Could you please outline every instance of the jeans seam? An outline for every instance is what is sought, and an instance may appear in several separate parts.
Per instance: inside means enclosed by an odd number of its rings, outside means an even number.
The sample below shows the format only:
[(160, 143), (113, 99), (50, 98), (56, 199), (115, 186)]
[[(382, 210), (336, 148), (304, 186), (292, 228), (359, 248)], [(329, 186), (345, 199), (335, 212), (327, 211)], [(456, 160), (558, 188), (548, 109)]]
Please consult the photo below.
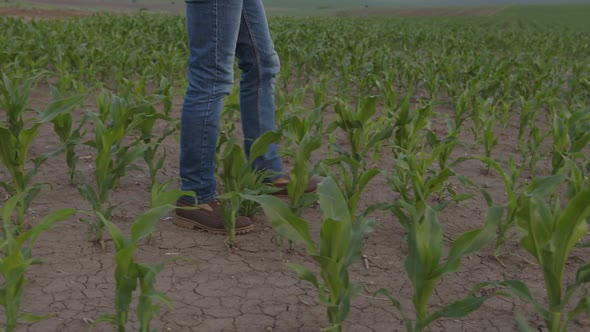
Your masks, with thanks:
[[(262, 64), (258, 47), (256, 40), (256, 37), (249, 21), (247, 13), (245, 10), (242, 10), (242, 14), (247, 27), (249, 36), (253, 46), (254, 53), (256, 60), (258, 70), (257, 95), (257, 115), (258, 137), (262, 135), (262, 131), (261, 116), (260, 112), (262, 107), (261, 94), (262, 96)], [(261, 158), (265, 159), (264, 154)]]
[(216, 93), (217, 85), (219, 77), (219, 60), (218, 62), (219, 34), (219, 0), (216, 0), (214, 8), (215, 14), (215, 24), (214, 29), (215, 33), (214, 37), (215, 43), (214, 59), (215, 67), (215, 77), (212, 86), (212, 90), (207, 104), (203, 133), (204, 138), (202, 142), (201, 151), (201, 169), (205, 169), (206, 159), (206, 148), (208, 145), (208, 122), (214, 94)]

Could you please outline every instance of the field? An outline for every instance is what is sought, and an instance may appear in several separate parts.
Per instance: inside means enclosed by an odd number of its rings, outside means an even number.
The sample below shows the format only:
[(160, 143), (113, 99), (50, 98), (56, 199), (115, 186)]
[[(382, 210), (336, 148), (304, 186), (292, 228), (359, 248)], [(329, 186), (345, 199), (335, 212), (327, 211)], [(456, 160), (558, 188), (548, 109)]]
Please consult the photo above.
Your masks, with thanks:
[[(316, 196), (302, 195), (295, 187), (290, 197), (279, 202), (262, 195), (267, 188), (256, 184), (242, 153), (237, 88), (226, 101), (218, 152), (219, 189), (229, 210), (254, 213), (257, 230), (237, 239), (174, 227), (170, 205), (178, 195), (178, 124), (186, 81), (187, 44), (183, 17), (156, 0), (142, 3), (171, 14), (137, 13), (134, 4), (127, 15), (97, 14), (75, 1), (62, 1), (67, 8), (12, 6), (0, 7), (0, 212), (3, 228), (0, 250), (0, 322), (6, 331), (124, 331), (278, 331), (506, 331), (586, 331), (590, 329), (590, 304), (585, 283), (590, 281), (587, 224), (589, 219), (590, 61), (590, 6), (528, 6), (439, 9), (342, 9), (321, 17), (271, 16), (270, 25), (282, 67), (277, 83), (277, 133), (265, 138), (278, 142), (288, 172), (302, 183), (313, 173), (327, 177)], [(117, 13), (127, 4), (111, 3)], [(301, 14), (308, 10), (295, 9), (290, 14)]]

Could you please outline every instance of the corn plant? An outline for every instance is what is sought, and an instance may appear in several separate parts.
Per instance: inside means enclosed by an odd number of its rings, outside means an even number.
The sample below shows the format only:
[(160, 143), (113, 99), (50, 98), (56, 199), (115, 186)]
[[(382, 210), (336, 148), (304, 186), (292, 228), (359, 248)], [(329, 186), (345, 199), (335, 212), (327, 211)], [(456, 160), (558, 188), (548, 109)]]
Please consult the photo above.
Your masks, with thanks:
[(392, 149), (393, 155), (397, 158), (400, 154), (407, 153), (411, 153), (420, 148), (423, 143), (424, 130), (429, 128), (432, 116), (433, 106), (432, 102), (426, 102), (417, 106), (416, 110), (412, 111), (410, 103), (409, 96), (405, 96), (395, 108), (389, 110), (389, 116), (394, 128), (392, 138), (394, 148)]
[(115, 259), (116, 266), (115, 273), (115, 307), (116, 313), (112, 315), (103, 315), (96, 321), (110, 323), (116, 326), (119, 332), (125, 332), (131, 303), (133, 299), (133, 294), (139, 287), (139, 294), (136, 312), (137, 320), (140, 325), (140, 332), (151, 332), (150, 325), (153, 316), (159, 314), (159, 305), (153, 302), (159, 301), (172, 308), (171, 302), (164, 294), (157, 291), (154, 287), (157, 275), (164, 267), (164, 263), (156, 264), (152, 263), (146, 264), (138, 262), (135, 258), (134, 254), (142, 240), (151, 237), (160, 218), (175, 209), (175, 201), (182, 196), (195, 194), (178, 190), (167, 190), (168, 184), (163, 184), (152, 187), (150, 209), (141, 215), (132, 223), (129, 237), (125, 238), (119, 228), (102, 214), (97, 213), (98, 218), (112, 237), (116, 252)]
[(5, 123), (0, 123), (0, 163), (5, 166), (9, 173), (12, 181), (6, 181), (0, 180), (0, 184), (9, 194), (20, 198), (17, 207), (17, 216), (14, 220), (17, 232), (21, 232), (25, 229), (24, 220), (26, 211), (41, 189), (41, 185), (33, 183), (33, 178), (42, 164), (49, 158), (58, 153), (59, 149), (51, 152), (39, 155), (32, 160), (32, 167), (27, 167), (29, 163), (28, 156), (31, 145), (38, 134), (41, 125), (51, 121), (65, 113), (77, 105), (80, 101), (78, 97), (72, 97), (55, 100), (42, 110), (38, 110), (39, 117), (29, 121), (25, 120), (25, 115), (30, 91), (29, 90), (35, 79), (34, 77), (26, 80), (23, 84), (19, 85), (16, 79), (12, 79), (3, 74), (3, 81), (0, 87), (0, 93), (2, 97), (0, 101), (0, 108), (6, 109), (7, 118)]
[[(426, 141), (429, 147), (433, 150), (433, 154), (436, 158), (439, 170), (443, 170), (449, 167), (449, 160), (454, 150), (459, 143), (458, 136), (458, 131), (452, 129), (453, 124), (449, 121), (447, 125), (449, 128), (449, 132), (444, 138), (438, 138), (436, 134), (430, 130), (427, 132)], [(448, 185), (442, 185), (438, 193), (439, 202), (443, 200), (445, 191), (449, 191), (452, 194), (454, 194), (452, 187)]]
[(518, 142), (519, 149), (522, 155), (522, 164), (525, 165), (530, 172), (535, 172), (535, 166), (542, 158), (539, 152), (544, 143), (546, 139), (552, 132), (542, 133), (540, 128), (536, 125), (532, 124), (529, 129), (529, 133), (526, 139), (522, 141)]
[[(513, 158), (510, 158), (508, 162), (508, 170), (505, 170), (499, 163), (492, 159), (482, 156), (473, 156), (460, 158), (453, 164), (458, 164), (468, 160), (477, 160), (483, 162), (487, 168), (495, 170), (500, 176), (505, 186), (507, 201), (502, 205), (506, 210), (505, 218), (499, 221), (493, 252), (493, 256), (497, 258), (501, 255), (504, 244), (513, 237), (509, 235), (514, 226), (516, 221), (516, 213), (518, 206), (518, 193), (522, 186), (519, 181), (522, 173), (522, 168), (517, 165)], [(479, 189), (486, 201), (489, 208), (497, 205), (487, 191), (464, 177), (459, 178), (465, 184), (469, 184)]]
[(462, 299), (444, 306), (440, 309), (429, 313), (428, 308), (433, 292), (443, 276), (458, 270), (463, 257), (481, 250), (493, 240), (496, 228), (503, 211), (503, 207), (493, 207), (488, 212), (484, 227), (465, 232), (452, 242), (447, 259), (442, 260), (443, 244), (443, 237), (442, 226), (438, 220), (436, 211), (431, 208), (427, 208), (425, 213), (409, 225), (408, 244), (409, 252), (404, 264), (405, 269), (414, 289), (413, 302), (416, 317), (412, 320), (406, 313), (400, 302), (396, 299), (385, 289), (381, 289), (375, 294), (385, 294), (402, 316), (407, 332), (422, 331), (435, 320), (444, 317), (463, 317), (478, 309), (488, 297), (477, 297), (471, 294)]
[(571, 154), (579, 153), (587, 146), (590, 141), (590, 109), (581, 109), (572, 113), (564, 110), (558, 113), (554, 116), (553, 129), (552, 133), (553, 137), (553, 146), (551, 162), (552, 164), (552, 173), (557, 174), (561, 168), (565, 166), (565, 157)]
[(0, 209), (0, 217), (2, 221), (2, 237), (0, 241), (1, 252), (0, 257), (0, 273), (3, 279), (0, 288), (0, 305), (4, 308), (5, 324), (2, 330), (7, 332), (14, 331), (18, 322), (26, 322), (33, 323), (48, 318), (21, 312), (21, 302), (24, 290), (28, 280), (25, 274), (27, 269), (32, 265), (41, 263), (40, 259), (34, 258), (32, 252), (36, 242), (41, 235), (52, 228), (58, 222), (68, 218), (75, 213), (75, 209), (60, 209), (49, 214), (28, 230), (15, 235), (14, 222), (14, 215), (23, 200), (22, 192), (11, 197)]
[(304, 193), (307, 187), (310, 179), (310, 172), (309, 161), (312, 153), (321, 147), (321, 143), (323, 131), (322, 112), (324, 107), (314, 109), (306, 119), (296, 115), (291, 116), (282, 122), (281, 126), (283, 134), (287, 147), (283, 149), (282, 153), (291, 158), (294, 162), (293, 166), (290, 172), (290, 181), (287, 188), (290, 205), (292, 210), (296, 216), (301, 216), (302, 210), (317, 201), (317, 196), (313, 193)]
[(272, 227), (282, 236), (292, 241), (305, 245), (307, 254), (319, 264), (319, 277), (306, 267), (295, 264), (288, 264), (298, 275), (300, 279), (311, 283), (317, 288), (321, 304), (327, 306), (327, 316), (331, 325), (325, 331), (341, 331), (343, 323), (348, 315), (351, 301), (362, 289), (361, 285), (354, 283), (350, 280), (349, 272), (351, 265), (361, 257), (362, 246), (364, 236), (374, 228), (374, 221), (363, 218), (356, 219), (348, 210), (345, 197), (332, 177), (327, 177), (321, 183), (318, 188), (320, 207), (323, 212), (323, 219), (319, 243), (314, 242), (310, 233), (308, 222), (295, 215), (288, 206), (277, 198), (268, 196), (241, 195), (246, 199), (253, 200), (261, 205)]
[[(144, 150), (143, 158), (147, 166), (150, 179), (152, 186), (156, 183), (156, 177), (159, 170), (161, 170), (167, 157), (166, 149), (159, 151), (165, 139), (172, 135), (176, 130), (173, 120), (164, 113), (159, 113), (152, 104), (158, 102), (155, 100), (149, 101), (144, 101), (135, 107), (139, 110), (134, 117), (134, 124), (133, 129), (137, 130), (139, 135), (136, 139), (138, 144), (142, 145)], [(154, 134), (154, 128), (157, 120), (165, 121), (166, 126), (162, 132), (158, 134)]]
[(136, 115), (142, 109), (128, 106), (121, 98), (104, 93), (98, 96), (99, 112), (87, 114), (93, 125), (94, 138), (84, 143), (96, 150), (95, 169), (94, 173), (95, 187), (87, 183), (79, 186), (78, 189), (83, 198), (91, 204), (92, 212), (96, 218), (92, 220), (82, 217), (82, 221), (88, 224), (90, 233), (94, 240), (104, 246), (102, 239), (104, 226), (99, 215), (101, 215), (108, 220), (111, 216), (112, 212), (116, 205), (111, 205), (109, 201), (112, 190), (118, 186), (120, 180), (137, 159), (145, 155), (146, 145), (125, 144), (125, 139), (142, 121), (137, 121)]
[(520, 245), (531, 254), (541, 269), (543, 274), (547, 295), (548, 307), (544, 306), (534, 298), (525, 283), (515, 280), (485, 284), (505, 286), (516, 296), (533, 305), (536, 311), (544, 319), (549, 331), (555, 332), (568, 331), (571, 320), (583, 312), (590, 313), (590, 299), (585, 292), (573, 307), (569, 306), (572, 298), (582, 286), (590, 281), (590, 264), (586, 264), (577, 269), (575, 281), (571, 284), (566, 286), (563, 281), (566, 264), (571, 251), (588, 230), (587, 219), (590, 215), (590, 190), (586, 188), (574, 195), (564, 208), (559, 193), (559, 187), (567, 178), (563, 173), (551, 176), (535, 178), (522, 194), (518, 197), (517, 224), (522, 233)]
[(257, 207), (254, 202), (245, 200), (240, 197), (240, 193), (246, 193), (258, 195), (270, 193), (273, 189), (268, 186), (264, 183), (265, 179), (275, 176), (270, 170), (257, 170), (252, 167), (253, 161), (267, 152), (269, 146), (280, 139), (280, 134), (270, 131), (268, 131), (257, 139), (250, 147), (249, 160), (247, 160), (243, 151), (237, 143), (237, 139), (231, 139), (226, 143), (221, 160), (223, 171), (220, 175), (224, 186), (224, 194), (219, 197), (224, 205), (224, 224), (229, 233), (228, 244), (233, 247), (235, 244), (235, 222), (238, 215), (242, 215), (250, 217), (254, 216), (258, 212)]
[[(54, 131), (58, 136), (66, 152), (66, 162), (70, 179), (73, 183), (78, 173), (76, 167), (79, 156), (75, 151), (75, 147), (80, 143), (84, 134), (82, 130), (83, 123), (76, 127), (74, 127), (74, 120), (71, 112), (63, 112), (53, 118), (51, 121)], [(51, 93), (54, 99), (58, 100), (63, 98), (62, 94), (54, 87), (50, 87)], [(85, 95), (73, 96), (73, 103), (81, 104), (86, 99)]]
[(342, 186), (349, 212), (355, 216), (358, 202), (364, 189), (372, 179), (380, 173), (368, 160), (369, 153), (377, 150), (391, 137), (393, 130), (392, 126), (377, 127), (372, 119), (377, 110), (377, 97), (371, 96), (361, 99), (357, 104), (356, 108), (352, 108), (342, 100), (338, 100), (335, 107), (335, 111), (338, 118), (327, 130), (328, 134), (338, 127), (345, 132), (350, 147), (350, 151), (338, 147), (337, 151), (339, 155), (332, 159), (328, 159), (323, 162), (325, 166), (337, 165), (339, 178), (342, 182)]
[[(414, 222), (421, 219), (429, 208), (429, 201), (433, 195), (438, 194), (439, 203), (433, 208), (437, 211), (441, 211), (451, 203), (457, 203), (472, 198), (473, 194), (457, 194), (448, 183), (449, 179), (456, 175), (452, 167), (460, 163), (461, 159), (454, 162), (443, 169), (432, 167), (441, 153), (446, 153), (450, 147), (446, 146), (456, 144), (452, 141), (440, 144), (430, 152), (420, 152), (413, 154), (400, 154), (395, 161), (393, 170), (387, 174), (388, 186), (400, 195), (400, 199), (393, 203), (378, 204), (371, 207), (367, 212), (377, 209), (385, 209), (393, 212), (405, 228), (409, 229)], [(450, 195), (449, 199), (444, 200), (440, 193), (445, 189)]]
[[(483, 125), (483, 134), (481, 138), (481, 142), (484, 148), (485, 157), (492, 158), (492, 151), (495, 146), (498, 145), (499, 141), (494, 132), (496, 125), (496, 119), (494, 114), (486, 116), (480, 116), (480, 120)], [(486, 173), (489, 173), (489, 167), (486, 171)]]
[(223, 147), (228, 141), (232, 140), (235, 136), (236, 124), (239, 120), (240, 116), (239, 91), (239, 87), (235, 87), (230, 95), (225, 100), (223, 109), (220, 115), (219, 133), (219, 137), (217, 141), (216, 152), (216, 161), (215, 166), (217, 172), (221, 163)]

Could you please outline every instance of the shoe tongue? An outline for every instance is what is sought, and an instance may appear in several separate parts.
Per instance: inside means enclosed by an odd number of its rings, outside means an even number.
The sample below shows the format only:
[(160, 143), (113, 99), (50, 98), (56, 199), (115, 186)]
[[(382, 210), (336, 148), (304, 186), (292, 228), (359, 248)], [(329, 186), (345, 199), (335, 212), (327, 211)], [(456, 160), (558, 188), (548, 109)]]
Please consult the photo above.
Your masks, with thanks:
[(291, 181), (288, 180), (290, 179), (286, 177), (281, 177), (271, 182), (276, 185), (287, 184)]
[(210, 204), (203, 204), (196, 206), (200, 209), (207, 210), (205, 211), (213, 212), (213, 209)]

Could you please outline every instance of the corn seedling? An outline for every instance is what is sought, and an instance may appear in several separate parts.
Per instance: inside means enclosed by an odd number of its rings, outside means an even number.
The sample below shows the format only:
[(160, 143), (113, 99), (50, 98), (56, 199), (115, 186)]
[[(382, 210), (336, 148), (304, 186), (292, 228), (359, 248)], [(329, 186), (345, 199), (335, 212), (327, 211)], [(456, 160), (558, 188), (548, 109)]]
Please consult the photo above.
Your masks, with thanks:
[(406, 271), (414, 289), (413, 302), (416, 315), (413, 320), (407, 315), (400, 302), (393, 297), (387, 290), (381, 289), (375, 293), (387, 295), (402, 316), (407, 332), (421, 331), (437, 319), (444, 317), (463, 317), (478, 309), (488, 297), (476, 297), (471, 294), (434, 312), (428, 312), (429, 303), (435, 288), (443, 276), (458, 270), (463, 257), (481, 250), (493, 240), (496, 228), (503, 211), (502, 207), (493, 207), (488, 212), (485, 225), (481, 228), (469, 231), (461, 235), (452, 243), (446, 260), (442, 260), (443, 244), (443, 238), (442, 227), (438, 220), (435, 210), (430, 208), (417, 220), (409, 225), (408, 244), (409, 252), (404, 265)]
[[(427, 133), (426, 138), (428, 146), (434, 150), (432, 154), (437, 157), (438, 167), (441, 171), (449, 167), (449, 160), (455, 148), (459, 143), (458, 137), (458, 132), (452, 130), (452, 122), (448, 122), (449, 132), (446, 136), (440, 139), (437, 136), (433, 131), (429, 130)], [(453, 191), (451, 186), (445, 185), (440, 188), (438, 195), (439, 202), (443, 200), (445, 191), (449, 191), (452, 195), (456, 194)]]
[[(497, 162), (493, 159), (482, 156), (474, 156), (470, 157), (459, 158), (454, 164), (458, 164), (468, 160), (477, 160), (483, 162), (487, 167), (496, 171), (500, 176), (504, 182), (507, 198), (507, 202), (503, 205), (506, 210), (506, 217), (499, 222), (497, 232), (493, 253), (494, 257), (498, 258), (504, 245), (510, 238), (509, 233), (513, 228), (516, 221), (516, 213), (518, 206), (518, 192), (521, 187), (519, 182), (522, 172), (522, 168), (517, 166), (513, 158), (509, 158), (507, 171)], [(489, 194), (485, 189), (478, 186), (461, 176), (462, 181), (478, 188), (484, 197), (489, 208), (491, 208), (496, 205)]]
[(322, 118), (321, 113), (324, 108), (322, 107), (312, 111), (308, 118), (302, 118), (296, 115), (290, 117), (281, 123), (283, 130), (284, 138), (288, 147), (282, 151), (283, 154), (290, 157), (294, 162), (290, 175), (290, 181), (287, 188), (291, 208), (296, 216), (300, 216), (303, 209), (309, 206), (317, 201), (317, 196), (312, 193), (305, 193), (310, 177), (309, 161), (313, 152), (321, 147), (322, 133)]
[[(66, 162), (70, 179), (73, 183), (78, 174), (76, 167), (79, 155), (75, 151), (76, 145), (80, 143), (84, 134), (82, 130), (83, 122), (78, 127), (74, 127), (74, 120), (71, 112), (63, 112), (53, 118), (51, 121), (54, 131), (58, 136), (66, 152)], [(51, 87), (51, 93), (54, 99), (63, 99), (63, 97), (59, 91), (53, 87)], [(80, 104), (86, 99), (85, 95), (72, 97), (74, 102), (78, 102)]]
[(25, 213), (28, 208), (41, 189), (41, 185), (33, 183), (33, 178), (42, 164), (49, 158), (58, 153), (59, 149), (51, 152), (39, 155), (32, 160), (32, 167), (27, 167), (29, 163), (28, 157), (31, 146), (38, 133), (41, 125), (51, 121), (75, 107), (80, 101), (78, 97), (65, 98), (53, 101), (43, 110), (38, 110), (39, 118), (27, 122), (25, 119), (30, 87), (36, 78), (28, 78), (22, 85), (18, 85), (17, 80), (2, 75), (3, 82), (0, 86), (0, 93), (3, 98), (0, 101), (0, 108), (6, 109), (7, 118), (5, 123), (0, 123), (0, 162), (8, 171), (13, 181), (6, 181), (0, 180), (0, 185), (6, 190), (9, 195), (21, 198), (17, 205), (17, 216), (14, 220), (16, 232), (22, 232), (25, 227)]
[[(473, 194), (457, 194), (447, 183), (451, 177), (456, 175), (453, 169), (461, 160), (456, 161), (444, 169), (435, 169), (431, 166), (437, 161), (439, 153), (443, 153), (449, 149), (444, 145), (440, 145), (431, 152), (421, 152), (413, 154), (400, 154), (395, 161), (394, 168), (391, 173), (387, 174), (388, 184), (393, 191), (400, 194), (400, 199), (393, 203), (386, 203), (376, 205), (369, 210), (378, 209), (382, 209), (391, 210), (396, 216), (405, 228), (409, 229), (413, 223), (423, 218), (428, 208), (430, 199), (432, 195), (437, 194), (440, 201), (434, 209), (440, 211), (447, 207), (451, 203), (457, 203), (472, 198)], [(447, 190), (451, 195), (450, 200), (443, 200), (440, 194), (443, 190)], [(452, 140), (445, 144), (453, 144)]]
[(252, 200), (260, 204), (274, 229), (282, 236), (294, 242), (305, 245), (308, 255), (318, 263), (320, 268), (319, 277), (306, 267), (295, 264), (289, 264), (297, 273), (300, 279), (312, 283), (318, 290), (320, 302), (327, 307), (328, 319), (331, 325), (326, 331), (341, 331), (343, 323), (348, 315), (351, 301), (362, 289), (361, 285), (352, 282), (348, 272), (352, 264), (360, 258), (364, 236), (374, 228), (374, 220), (359, 218), (355, 220), (348, 210), (345, 197), (334, 180), (328, 177), (323, 180), (318, 189), (320, 207), (323, 212), (323, 219), (319, 243), (313, 242), (309, 229), (308, 222), (295, 215), (287, 205), (275, 197), (263, 196), (241, 195), (246, 199)]
[(350, 148), (350, 152), (338, 147), (339, 155), (332, 159), (323, 161), (325, 166), (337, 165), (339, 178), (342, 182), (342, 188), (345, 195), (349, 213), (355, 216), (360, 197), (364, 189), (373, 178), (381, 172), (373, 167), (367, 160), (369, 155), (372, 151), (377, 150), (391, 137), (394, 129), (390, 126), (380, 127), (375, 125), (372, 119), (377, 110), (377, 97), (371, 96), (361, 99), (358, 103), (356, 108), (352, 108), (341, 100), (337, 101), (335, 111), (338, 118), (327, 130), (328, 134), (338, 127), (345, 132)]
[(143, 156), (146, 149), (145, 145), (125, 144), (125, 137), (142, 122), (136, 116), (142, 108), (131, 107), (119, 97), (104, 93), (98, 96), (99, 112), (87, 114), (93, 125), (94, 138), (84, 143), (97, 151), (94, 170), (95, 188), (88, 183), (81, 185), (78, 189), (83, 198), (91, 204), (92, 211), (96, 218), (93, 221), (83, 217), (82, 221), (88, 224), (90, 233), (94, 240), (102, 245), (103, 225), (99, 215), (108, 220), (111, 216), (112, 212), (116, 205), (110, 205), (109, 201), (112, 190), (118, 186), (120, 180), (135, 161)]
[(590, 282), (590, 264), (583, 265), (577, 271), (574, 283), (566, 286), (563, 281), (566, 264), (572, 250), (578, 242), (588, 231), (587, 219), (590, 215), (590, 190), (586, 189), (579, 192), (562, 208), (558, 187), (568, 178), (562, 174), (536, 178), (518, 198), (518, 207), (516, 215), (518, 228), (523, 232), (520, 242), (521, 246), (531, 254), (542, 270), (547, 294), (548, 308), (544, 306), (534, 298), (525, 283), (516, 280), (494, 283), (488, 283), (483, 285), (499, 285), (507, 287), (512, 294), (533, 305), (536, 311), (544, 319), (549, 331), (554, 332), (568, 331), (570, 322), (579, 314), (590, 311), (590, 300), (585, 292), (571, 309), (568, 305), (581, 286)]
[(182, 196), (194, 194), (177, 190), (165, 190), (167, 184), (155, 185), (152, 189), (151, 208), (136, 219), (132, 224), (129, 238), (125, 239), (120, 229), (103, 215), (96, 213), (101, 223), (107, 230), (112, 237), (116, 252), (115, 259), (116, 266), (115, 273), (115, 305), (116, 315), (103, 315), (96, 321), (110, 323), (117, 327), (117, 331), (124, 332), (128, 321), (130, 306), (133, 299), (133, 294), (139, 287), (139, 294), (136, 312), (137, 319), (139, 323), (141, 332), (151, 332), (150, 325), (153, 316), (159, 314), (159, 305), (153, 301), (159, 301), (172, 308), (171, 302), (164, 294), (157, 291), (154, 286), (156, 281), (157, 274), (164, 268), (164, 264), (146, 264), (138, 262), (135, 258), (134, 254), (142, 240), (151, 237), (160, 218), (175, 208), (175, 201)]
[(265, 154), (269, 146), (280, 139), (280, 134), (270, 131), (268, 131), (257, 139), (250, 147), (249, 160), (246, 159), (246, 156), (238, 144), (236, 139), (231, 139), (226, 143), (221, 160), (223, 171), (220, 175), (224, 185), (224, 194), (219, 197), (224, 205), (224, 221), (226, 229), (229, 233), (228, 244), (233, 247), (235, 244), (235, 222), (238, 215), (240, 214), (251, 217), (257, 213), (256, 205), (251, 201), (245, 201), (240, 196), (241, 193), (247, 193), (256, 195), (269, 193), (273, 190), (264, 183), (265, 179), (270, 178), (274, 176), (270, 170), (257, 170), (252, 167), (253, 161)]
[(551, 164), (552, 162), (552, 174), (557, 174), (561, 168), (565, 166), (565, 158), (569, 155), (579, 153), (587, 146), (590, 141), (590, 109), (583, 109), (571, 113), (567, 111), (561, 111), (554, 116), (553, 129), (553, 146)]
[(392, 142), (394, 146), (392, 151), (395, 159), (402, 153), (412, 153), (421, 147), (425, 129), (429, 128), (432, 116), (433, 104), (427, 102), (423, 105), (419, 105), (416, 110), (412, 111), (408, 95), (394, 109), (390, 109), (389, 114), (390, 120), (394, 127)]
[(71, 216), (75, 213), (75, 209), (60, 209), (49, 214), (28, 230), (15, 235), (13, 215), (18, 211), (18, 206), (23, 200), (22, 193), (12, 196), (0, 209), (0, 216), (2, 220), (2, 227), (3, 233), (0, 242), (1, 253), (0, 258), (0, 273), (3, 279), (0, 288), (0, 305), (4, 308), (5, 324), (1, 330), (7, 332), (14, 331), (18, 322), (26, 322), (33, 323), (48, 318), (36, 316), (28, 313), (21, 312), (21, 302), (24, 290), (28, 280), (25, 274), (27, 269), (32, 265), (42, 263), (39, 259), (33, 257), (32, 252), (36, 242), (41, 235), (52, 228), (54, 224)]

